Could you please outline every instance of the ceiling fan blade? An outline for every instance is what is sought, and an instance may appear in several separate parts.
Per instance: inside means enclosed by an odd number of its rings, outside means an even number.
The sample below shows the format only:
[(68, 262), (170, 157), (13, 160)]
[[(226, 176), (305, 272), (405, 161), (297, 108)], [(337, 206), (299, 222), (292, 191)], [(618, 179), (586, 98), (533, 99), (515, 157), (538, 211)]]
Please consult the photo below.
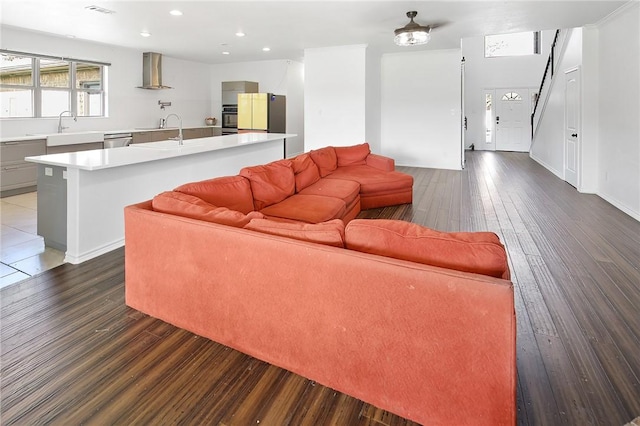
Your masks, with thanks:
[(439, 21), (441, 22), (428, 23), (424, 25), (427, 26), (431, 28), (431, 30), (437, 29), (448, 25), (450, 24), (450, 22), (444, 21)]

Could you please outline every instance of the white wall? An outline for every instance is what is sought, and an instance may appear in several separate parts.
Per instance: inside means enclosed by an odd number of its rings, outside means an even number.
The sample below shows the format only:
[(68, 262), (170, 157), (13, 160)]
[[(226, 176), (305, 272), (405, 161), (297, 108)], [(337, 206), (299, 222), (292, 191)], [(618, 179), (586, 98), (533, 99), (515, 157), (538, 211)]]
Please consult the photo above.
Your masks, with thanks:
[(382, 101), (381, 120), (382, 154), (394, 158), (397, 165), (447, 169), (460, 169), (462, 152), (460, 141), (461, 88), (460, 79), (461, 51), (457, 49), (449, 50), (422, 51), (383, 55), (381, 75), (382, 87), (381, 97)]
[(580, 169), (588, 172), (578, 174), (578, 191), (585, 193), (598, 193), (598, 178), (599, 156), (598, 152), (599, 102), (599, 71), (598, 58), (599, 30), (594, 24), (582, 28), (582, 56), (581, 79), (581, 92), (582, 106), (581, 129), (579, 152)]
[(297, 134), (297, 137), (287, 139), (287, 158), (303, 152), (304, 142), (304, 68), (301, 63), (289, 60), (269, 60), (259, 61), (211, 65), (211, 91), (212, 95), (211, 106), (212, 110), (217, 112), (213, 115), (219, 117), (222, 106), (221, 93), (221, 82), (226, 81), (248, 81), (259, 82), (259, 92), (272, 93), (286, 96), (287, 121), (286, 126), (287, 133)]
[(599, 41), (598, 45), (599, 63), (599, 89), (600, 101), (598, 135), (599, 145), (598, 194), (617, 207), (639, 220), (640, 216), (640, 49), (640, 4), (631, 1), (599, 26)]
[[(530, 156), (560, 178), (564, 180), (564, 125), (565, 87), (564, 72), (571, 69), (582, 65), (582, 28), (568, 30), (564, 51), (560, 45), (556, 54), (560, 54), (560, 61), (550, 87), (549, 97), (546, 106), (541, 98), (538, 108), (543, 108), (540, 122), (530, 149)], [(585, 132), (581, 132), (583, 139)]]
[[(110, 62), (107, 84), (108, 92), (108, 117), (100, 118), (80, 117), (77, 122), (66, 120), (65, 124), (70, 127), (68, 131), (131, 129), (137, 127), (152, 127), (157, 126), (159, 119), (170, 113), (175, 113), (182, 116), (184, 126), (202, 126), (207, 116), (216, 115), (211, 108), (210, 65), (181, 60), (163, 56), (163, 83), (174, 88), (163, 90), (144, 90), (136, 87), (142, 85), (142, 51), (114, 46), (59, 37), (2, 26), (0, 30), (0, 46), (4, 49), (51, 55), (57, 55), (83, 59)], [(30, 133), (56, 133), (58, 118), (41, 118), (39, 119), (3, 119), (0, 123), (0, 137), (20, 136)], [(159, 109), (158, 100), (171, 101), (173, 105), (163, 110)]]
[(350, 45), (334, 47), (305, 49), (304, 111), (305, 151), (321, 148), (329, 145), (338, 146), (348, 146), (366, 142), (366, 112), (367, 108), (366, 87), (366, 45)]
[(291, 138), (287, 139), (286, 152), (286, 157), (289, 158), (304, 152), (304, 135), (305, 131), (304, 126), (304, 65), (299, 62), (290, 61), (287, 83), (287, 132), (299, 135), (295, 138)]
[(494, 143), (486, 143), (484, 119), (485, 109), (484, 90), (498, 88), (533, 88), (538, 89), (543, 75), (555, 31), (543, 31), (541, 35), (541, 54), (515, 57), (506, 57), (484, 58), (484, 37), (463, 38), (461, 42), (462, 55), (465, 59), (465, 110), (468, 126), (465, 136), (465, 143), (467, 147), (474, 143), (475, 149), (484, 150), (495, 150)]
[(373, 152), (381, 152), (381, 54), (368, 47), (366, 54), (366, 112), (365, 139), (369, 144)]

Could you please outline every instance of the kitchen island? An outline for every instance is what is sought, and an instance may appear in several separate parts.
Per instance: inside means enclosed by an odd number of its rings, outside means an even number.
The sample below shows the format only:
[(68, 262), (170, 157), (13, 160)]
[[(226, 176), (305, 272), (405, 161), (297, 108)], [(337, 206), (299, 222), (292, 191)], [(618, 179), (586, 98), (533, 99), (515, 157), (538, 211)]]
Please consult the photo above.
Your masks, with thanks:
[(187, 140), (181, 146), (175, 139), (126, 147), (27, 157), (25, 160), (38, 164), (38, 234), (44, 237), (45, 245), (65, 251), (65, 261), (74, 264), (80, 263), (120, 247), (124, 244), (124, 230), (123, 207), (149, 199), (161, 192), (173, 189), (183, 183), (227, 175), (237, 174), (242, 167), (283, 159), (285, 138), (296, 136), (292, 134), (248, 133)]

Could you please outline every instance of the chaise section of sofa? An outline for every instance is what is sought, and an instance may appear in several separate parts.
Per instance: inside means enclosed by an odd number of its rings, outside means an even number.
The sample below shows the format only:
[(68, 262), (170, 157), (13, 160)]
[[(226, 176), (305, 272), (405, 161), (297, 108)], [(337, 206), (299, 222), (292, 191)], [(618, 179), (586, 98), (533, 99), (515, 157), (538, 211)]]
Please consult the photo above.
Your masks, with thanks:
[(393, 159), (371, 153), (368, 143), (347, 147), (326, 147), (309, 153), (319, 167), (321, 176), (325, 179), (336, 179), (357, 182), (360, 186), (360, 203), (362, 209), (367, 209), (399, 204), (411, 203), (413, 192), (413, 176), (395, 171), (395, 165)]

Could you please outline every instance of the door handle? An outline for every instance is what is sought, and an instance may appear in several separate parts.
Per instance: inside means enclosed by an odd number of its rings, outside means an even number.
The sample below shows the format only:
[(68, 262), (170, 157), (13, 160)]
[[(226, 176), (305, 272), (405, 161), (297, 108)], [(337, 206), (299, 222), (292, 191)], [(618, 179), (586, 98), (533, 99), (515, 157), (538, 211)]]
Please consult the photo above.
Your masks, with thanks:
[(496, 123), (499, 124), (499, 121), (500, 117), (498, 116), (496, 116)]
[(571, 134), (572, 137), (577, 138), (578, 134), (576, 133)]

